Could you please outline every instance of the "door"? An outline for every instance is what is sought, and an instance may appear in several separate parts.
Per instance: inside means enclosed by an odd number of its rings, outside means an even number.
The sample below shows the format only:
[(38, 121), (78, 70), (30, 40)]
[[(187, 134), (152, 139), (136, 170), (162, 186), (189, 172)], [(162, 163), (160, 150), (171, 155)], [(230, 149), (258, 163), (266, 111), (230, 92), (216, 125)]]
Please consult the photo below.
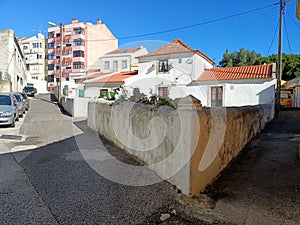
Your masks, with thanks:
[(222, 106), (223, 94), (223, 87), (217, 86), (219, 87), (211, 87), (211, 107), (218, 107)]

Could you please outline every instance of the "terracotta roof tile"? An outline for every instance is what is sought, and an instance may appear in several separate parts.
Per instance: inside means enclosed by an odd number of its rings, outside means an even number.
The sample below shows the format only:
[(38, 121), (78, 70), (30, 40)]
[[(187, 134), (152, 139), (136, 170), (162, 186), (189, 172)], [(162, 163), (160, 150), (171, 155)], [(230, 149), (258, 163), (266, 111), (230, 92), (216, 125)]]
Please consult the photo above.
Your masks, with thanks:
[(134, 53), (139, 50), (141, 49), (139, 48), (128, 48), (126, 49), (117, 49), (107, 53), (104, 55), (110, 55), (119, 54), (130, 53)]
[(272, 78), (272, 64), (266, 64), (264, 65), (243, 66), (237, 67), (217, 67), (204, 71), (200, 77), (195, 81), (193, 82), (202, 81), (225, 80), (230, 80), (251, 79), (259, 79)]
[(154, 56), (165, 55), (183, 53), (187, 53), (192, 52), (199, 55), (204, 58), (212, 64), (215, 64), (215, 62), (199, 50), (195, 50), (189, 47), (189, 46), (179, 39), (178, 39), (173, 40), (173, 41), (150, 53), (149, 54), (138, 57), (136, 58), (144, 58)]
[(119, 83), (124, 82), (125, 79), (138, 74), (138, 72), (136, 71), (127, 71), (125, 72), (115, 73), (110, 75), (110, 76), (108, 75), (104, 77), (100, 77), (97, 79), (88, 80), (83, 83)]

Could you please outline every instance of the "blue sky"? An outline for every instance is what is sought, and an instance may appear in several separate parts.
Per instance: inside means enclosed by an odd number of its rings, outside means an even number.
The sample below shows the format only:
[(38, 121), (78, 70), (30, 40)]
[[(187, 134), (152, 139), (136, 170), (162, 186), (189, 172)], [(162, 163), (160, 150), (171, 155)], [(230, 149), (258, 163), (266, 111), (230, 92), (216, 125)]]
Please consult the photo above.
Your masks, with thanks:
[[(71, 23), (72, 18), (77, 18), (82, 22), (89, 22), (96, 23), (97, 18), (101, 18), (102, 22), (106, 24), (116, 37), (120, 38), (162, 31), (211, 21), (273, 4), (280, 0), (253, 0), (249, 1), (231, 0), (190, 0), (186, 1), (170, 0), (119, 0), (77, 1), (59, 0), (43, 1), (31, 0), (30, 2), (15, 0), (2, 0), (0, 8), (0, 30), (7, 29), (13, 29), (18, 37), (27, 37), (35, 35), (40, 29), (45, 35), (48, 27), (47, 22), (51, 21), (57, 24), (61, 22), (65, 24)], [(274, 37), (279, 18), (279, 6), (277, 5), (262, 10), (220, 21), (173, 32), (137, 38), (119, 40), (120, 47), (127, 47), (131, 43), (150, 40), (157, 41), (167, 42), (180, 38), (192, 48), (200, 50), (216, 61), (217, 65), (221, 61), (226, 48), (231, 52), (244, 48), (248, 50), (253, 50), (265, 56), (277, 53), (278, 32)], [(287, 3), (283, 40), (283, 53), (300, 54), (300, 21), (295, 17), (296, 5), (296, 0)]]

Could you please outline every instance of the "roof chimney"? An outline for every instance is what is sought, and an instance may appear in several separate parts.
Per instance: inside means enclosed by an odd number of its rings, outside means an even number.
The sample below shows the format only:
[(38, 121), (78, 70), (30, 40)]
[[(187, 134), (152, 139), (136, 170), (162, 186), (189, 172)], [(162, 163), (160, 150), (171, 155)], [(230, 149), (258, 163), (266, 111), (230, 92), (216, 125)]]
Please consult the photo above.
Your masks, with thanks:
[(78, 23), (78, 19), (77, 18), (73, 18), (72, 20), (72, 24), (74, 24)]
[(97, 24), (101, 24), (102, 23), (101, 19), (97, 19)]

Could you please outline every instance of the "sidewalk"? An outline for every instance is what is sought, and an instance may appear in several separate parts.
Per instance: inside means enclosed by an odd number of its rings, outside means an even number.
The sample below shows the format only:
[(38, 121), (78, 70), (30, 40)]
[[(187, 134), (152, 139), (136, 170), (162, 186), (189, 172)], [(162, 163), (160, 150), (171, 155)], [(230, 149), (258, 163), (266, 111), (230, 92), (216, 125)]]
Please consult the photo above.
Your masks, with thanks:
[[(211, 187), (209, 187), (204, 195), (199, 195), (197, 200), (202, 202), (204, 197), (210, 197), (210, 203), (208, 213), (209, 214), (233, 224), (244, 224), (265, 225), (299, 224), (300, 218), (300, 162), (299, 158), (300, 138), (300, 110), (281, 111), (279, 117), (274, 119), (265, 129), (262, 133), (255, 138), (252, 142), (248, 144), (242, 153)], [(195, 214), (199, 214), (199, 211), (194, 211)]]

